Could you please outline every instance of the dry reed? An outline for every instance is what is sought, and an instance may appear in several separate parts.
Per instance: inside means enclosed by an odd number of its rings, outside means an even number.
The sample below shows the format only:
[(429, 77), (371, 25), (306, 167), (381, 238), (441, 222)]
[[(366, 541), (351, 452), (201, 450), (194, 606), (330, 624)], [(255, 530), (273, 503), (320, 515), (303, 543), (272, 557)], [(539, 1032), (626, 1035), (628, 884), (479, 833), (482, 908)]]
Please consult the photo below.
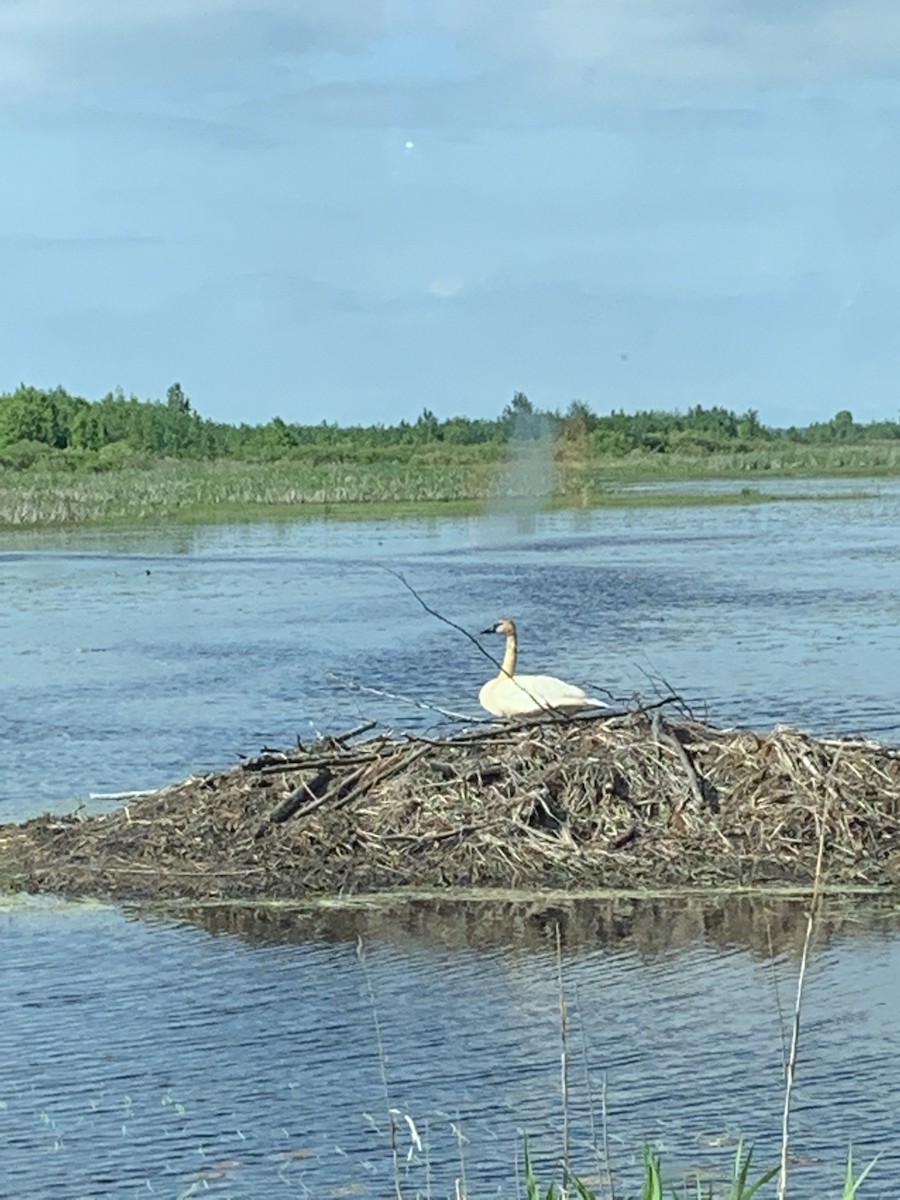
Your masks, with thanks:
[(694, 720), (653, 716), (643, 711), (599, 718), (524, 723), (438, 738), (374, 736), (365, 741), (329, 738), (283, 753), (267, 752), (221, 773), (193, 778), (102, 816), (43, 816), (20, 826), (0, 827), (0, 876), (26, 889), (124, 897), (235, 898), (239, 897), (294, 898), (412, 888), (485, 887), (564, 890), (787, 886), (808, 888), (815, 876), (819, 817), (826, 788), (834, 796), (825, 818), (823, 887), (888, 889), (900, 879), (900, 750), (862, 739), (819, 739), (794, 729), (778, 728), (769, 733), (715, 729)]

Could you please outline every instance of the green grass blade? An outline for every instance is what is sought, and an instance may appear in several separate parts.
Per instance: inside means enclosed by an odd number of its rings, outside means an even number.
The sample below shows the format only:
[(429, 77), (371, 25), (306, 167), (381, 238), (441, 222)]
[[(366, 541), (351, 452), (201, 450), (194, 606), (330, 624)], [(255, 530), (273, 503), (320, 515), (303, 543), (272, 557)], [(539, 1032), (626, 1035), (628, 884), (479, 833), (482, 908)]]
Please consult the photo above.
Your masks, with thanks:
[(645, 1146), (644, 1155), (645, 1178), (643, 1192), (643, 1200), (664, 1200), (660, 1162), (659, 1155)]
[(596, 1193), (585, 1185), (581, 1180), (575, 1178), (572, 1180), (579, 1200), (597, 1200)]
[(748, 1178), (752, 1162), (753, 1146), (748, 1147), (745, 1154), (743, 1139), (739, 1139), (734, 1163), (732, 1185), (728, 1195), (728, 1200), (751, 1200), (761, 1188), (777, 1174), (779, 1169), (777, 1165), (762, 1175), (753, 1183), (748, 1186)]
[(864, 1168), (858, 1178), (854, 1179), (853, 1170), (852, 1143), (848, 1148), (847, 1164), (844, 1187), (842, 1195), (844, 1200), (856, 1200), (858, 1190), (880, 1158), (881, 1152)]
[(526, 1196), (527, 1200), (541, 1200), (539, 1188), (534, 1172), (528, 1145), (527, 1135), (524, 1139), (524, 1156), (525, 1174)]
[(732, 1200), (751, 1200), (761, 1188), (778, 1174), (780, 1167), (777, 1165), (771, 1168), (761, 1176), (749, 1188), (734, 1196)]

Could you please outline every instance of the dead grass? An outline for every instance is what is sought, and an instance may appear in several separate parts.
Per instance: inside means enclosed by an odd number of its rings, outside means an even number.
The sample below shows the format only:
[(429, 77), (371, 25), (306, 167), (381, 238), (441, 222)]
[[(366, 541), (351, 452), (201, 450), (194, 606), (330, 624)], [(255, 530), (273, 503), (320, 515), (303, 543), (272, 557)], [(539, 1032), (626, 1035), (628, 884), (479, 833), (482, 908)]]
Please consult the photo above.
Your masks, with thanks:
[(715, 729), (691, 719), (643, 710), (598, 718), (534, 722), (432, 739), (390, 736), (330, 738), (282, 753), (267, 752), (220, 773), (194, 778), (100, 816), (48, 816), (0, 829), (0, 876), (28, 890), (127, 898), (290, 898), (413, 888), (626, 889), (793, 886), (808, 889), (815, 874), (822, 794), (831, 791), (824, 845), (824, 887), (893, 888), (900, 879), (900, 750), (866, 740), (818, 739), (795, 729), (778, 728), (769, 733)]

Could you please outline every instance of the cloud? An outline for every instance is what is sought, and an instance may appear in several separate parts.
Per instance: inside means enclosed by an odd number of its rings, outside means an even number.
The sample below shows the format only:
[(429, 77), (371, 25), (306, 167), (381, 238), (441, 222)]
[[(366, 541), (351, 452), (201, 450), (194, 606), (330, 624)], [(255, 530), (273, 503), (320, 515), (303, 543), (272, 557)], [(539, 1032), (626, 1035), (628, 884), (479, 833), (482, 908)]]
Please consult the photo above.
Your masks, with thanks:
[(896, 75), (900, 50), (900, 7), (881, 0), (710, 0), (557, 0), (551, 5), (542, 0), (445, 0), (441, 19), (447, 31), (471, 45), (490, 49), (496, 54), (539, 64), (546, 77), (562, 87), (567, 80), (614, 92), (633, 85), (764, 85), (797, 82), (822, 82), (883, 70)]
[[(489, 124), (496, 105), (508, 120), (509, 109), (534, 103), (581, 106), (647, 97), (665, 101), (711, 89), (728, 91), (772, 86), (829, 84), (858, 76), (896, 75), (900, 56), (900, 6), (877, 0), (602, 0), (440, 0), (424, 6), (420, 0), (302, 0), (155, 0), (151, 3), (124, 3), (120, 0), (0, 0), (0, 103), (115, 86), (130, 90), (145, 84), (200, 90), (207, 84), (227, 88), (256, 68), (265, 67), (274, 75), (273, 90), (295, 90), (307, 56), (329, 51), (359, 60), (356, 84), (364, 82), (367, 63), (380, 83), (375, 52), (387, 42), (424, 35), (426, 45), (451, 45), (471, 61), (469, 77), (440, 78), (440, 93), (446, 98), (462, 93), (473, 101), (468, 114)], [(395, 100), (383, 102), (381, 119), (387, 121), (406, 93), (402, 77), (422, 83), (427, 64), (408, 60), (382, 90)], [(328, 102), (340, 111), (340, 88), (355, 86), (348, 80), (336, 84)], [(436, 124), (449, 103), (432, 99)], [(489, 82), (473, 91), (473, 80), (485, 76)]]
[(384, 18), (379, 6), (364, 0), (283, 0), (155, 0), (151, 3), (123, 3), (119, 0), (17, 0), (0, 0), (0, 98), (9, 102), (89, 86), (96, 87), (147, 82), (195, 84), (210, 76), (228, 78), (229, 72), (244, 71), (254, 62), (316, 49), (334, 49), (350, 53), (365, 47), (384, 30)]
[(465, 287), (464, 281), (457, 277), (448, 276), (435, 278), (428, 283), (426, 290), (428, 294), (440, 299), (451, 299), (460, 295)]

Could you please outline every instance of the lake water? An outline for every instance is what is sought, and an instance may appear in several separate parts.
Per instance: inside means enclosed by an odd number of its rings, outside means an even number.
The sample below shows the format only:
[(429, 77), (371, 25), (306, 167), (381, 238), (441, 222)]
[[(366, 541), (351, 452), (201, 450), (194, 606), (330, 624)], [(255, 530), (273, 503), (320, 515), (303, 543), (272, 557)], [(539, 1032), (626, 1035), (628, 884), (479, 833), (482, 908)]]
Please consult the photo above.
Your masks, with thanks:
[[(0, 910), (0, 1195), (13, 1197), (394, 1195), (385, 1088), (397, 1116), (403, 1195), (448, 1195), (463, 1170), (472, 1196), (515, 1196), (514, 1156), (524, 1128), (542, 1164), (560, 1147), (559, 980), (552, 930), (563, 928), (562, 984), (570, 1006), (570, 1119), (573, 1156), (588, 1173), (597, 1169), (585, 1147), (600, 1128), (600, 1080), (606, 1075), (611, 1166), (627, 1183), (644, 1139), (654, 1139), (675, 1172), (721, 1170), (740, 1131), (757, 1140), (760, 1164), (772, 1161), (780, 1122), (782, 1022), (791, 1009), (802, 914), (795, 905), (756, 909), (674, 902), (599, 917), (567, 905), (495, 914), (471, 906), (318, 914), (136, 914), (113, 907), (11, 897)], [(477, 691), (491, 666), (462, 634), (432, 617), (385, 567), (401, 573), (431, 607), (473, 633), (507, 613), (519, 619), (523, 670), (548, 670), (623, 698), (675, 689), (714, 723), (777, 724), (900, 739), (900, 484), (895, 480), (773, 484), (791, 491), (866, 490), (868, 498), (717, 508), (667, 507), (347, 523), (323, 521), (194, 528), (0, 535), (0, 820), (18, 820), (48, 809), (110, 807), (103, 793), (155, 786), (259, 750), (374, 718), (395, 728), (443, 727), (440, 715), (414, 701), (478, 715)], [(811, 967), (797, 1100), (796, 1196), (838, 1179), (849, 1139), (859, 1160), (884, 1150), (865, 1196), (900, 1194), (900, 1005), (900, 946), (893, 913), (856, 905), (836, 918)], [(413, 1146), (407, 1114), (423, 1141)]]

